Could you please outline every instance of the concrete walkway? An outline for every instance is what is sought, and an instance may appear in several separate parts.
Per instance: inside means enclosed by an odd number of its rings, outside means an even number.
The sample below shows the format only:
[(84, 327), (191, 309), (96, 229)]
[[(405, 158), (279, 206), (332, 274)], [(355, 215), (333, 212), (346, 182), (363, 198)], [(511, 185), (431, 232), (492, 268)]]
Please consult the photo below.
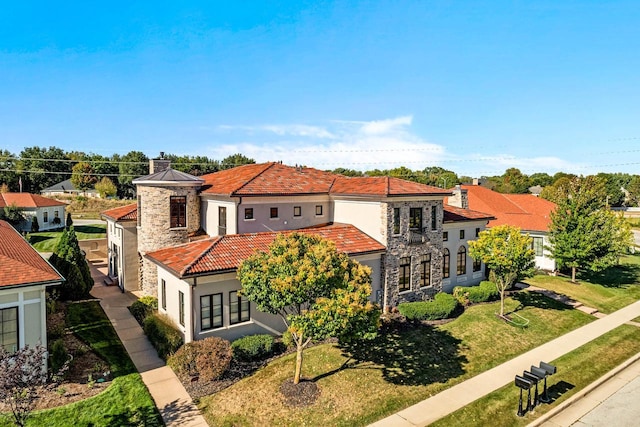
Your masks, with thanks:
[(122, 293), (117, 286), (105, 286), (103, 281), (106, 276), (106, 263), (90, 263), (92, 276), (95, 284), (90, 294), (96, 298), (100, 299), (100, 304), (109, 318), (129, 355), (136, 367), (155, 402), (167, 426), (203, 427), (208, 425), (185, 389), (172, 370), (159, 357), (138, 323), (127, 308), (136, 300), (135, 296), (129, 293)]
[(568, 333), (500, 365), (463, 382), (427, 399), (375, 423), (371, 426), (404, 427), (425, 426), (459, 409), (505, 385), (513, 382), (515, 374), (519, 373), (533, 365), (537, 365), (541, 361), (550, 362), (565, 354), (570, 352), (625, 323), (640, 316), (640, 300), (624, 308)]

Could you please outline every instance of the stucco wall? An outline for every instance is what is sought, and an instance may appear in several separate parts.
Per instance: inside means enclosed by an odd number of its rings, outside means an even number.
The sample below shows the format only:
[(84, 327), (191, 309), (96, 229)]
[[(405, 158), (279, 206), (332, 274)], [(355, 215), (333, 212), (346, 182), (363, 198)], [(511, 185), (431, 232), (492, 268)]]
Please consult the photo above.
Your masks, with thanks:
[[(473, 273), (473, 259), (469, 254), (469, 246), (468, 242), (476, 239), (476, 228), (480, 232), (486, 230), (486, 221), (470, 221), (468, 222), (461, 222), (444, 224), (443, 231), (448, 232), (448, 240), (443, 243), (443, 247), (450, 251), (450, 277), (442, 280), (442, 291), (451, 293), (456, 286), (475, 286), (485, 279), (485, 266), (483, 262), (479, 271)], [(457, 255), (458, 251), (461, 246), (465, 246), (466, 256), (466, 274), (461, 275), (457, 275)], [(460, 231), (464, 229), (464, 238), (460, 239)]]
[(218, 236), (219, 207), (226, 207), (227, 223), (227, 227), (226, 234), (237, 234), (237, 229), (238, 225), (236, 219), (237, 217), (236, 202), (232, 200), (221, 200), (203, 197), (201, 200), (201, 211), (202, 209), (201, 226), (209, 236)]
[(47, 345), (46, 327), (45, 286), (40, 286), (36, 285), (22, 288), (4, 289), (0, 289), (0, 309), (18, 307), (18, 336), (20, 348), (26, 345), (34, 346), (39, 343), (46, 347)]
[(385, 237), (385, 224), (381, 217), (382, 203), (378, 201), (354, 200), (334, 200), (333, 222), (352, 224), (362, 231), (382, 244), (386, 244)]
[[(249, 233), (298, 229), (331, 222), (331, 213), (328, 198), (298, 196), (292, 197), (250, 198), (246, 197), (242, 199), (242, 203), (238, 207), (238, 233)], [(253, 209), (253, 219), (245, 219), (245, 209)], [(278, 218), (270, 217), (271, 208), (278, 208)], [(316, 206), (322, 206), (322, 215), (316, 215)], [(301, 216), (295, 216), (294, 212), (295, 207), (300, 207)]]

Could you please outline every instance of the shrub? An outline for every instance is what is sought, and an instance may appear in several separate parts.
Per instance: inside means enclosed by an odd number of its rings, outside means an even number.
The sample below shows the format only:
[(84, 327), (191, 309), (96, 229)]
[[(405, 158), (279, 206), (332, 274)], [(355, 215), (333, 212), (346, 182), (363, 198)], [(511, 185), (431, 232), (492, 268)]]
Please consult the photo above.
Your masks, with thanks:
[(61, 370), (68, 358), (68, 353), (65, 347), (64, 343), (62, 339), (58, 339), (52, 343), (49, 360), (49, 365), (50, 371), (55, 373)]
[(409, 320), (435, 320), (449, 318), (459, 306), (458, 302), (452, 295), (444, 293), (437, 293), (432, 301), (428, 301), (412, 302), (399, 304), (398, 308), (399, 312)]
[(453, 296), (463, 305), (467, 305), (470, 303), (477, 303), (495, 300), (499, 298), (499, 293), (495, 284), (489, 281), (482, 281), (478, 286), (466, 287), (456, 287), (453, 292)]
[(223, 373), (227, 371), (230, 365), (232, 357), (232, 350), (229, 341), (223, 339), (218, 337), (208, 337), (203, 340), (190, 342), (184, 345), (168, 358), (167, 364), (179, 375), (186, 375), (190, 377), (198, 377), (204, 381), (210, 381), (219, 378)]
[(34, 216), (32, 219), (31, 226), (31, 232), (37, 232), (39, 231), (39, 227), (38, 218)]
[(282, 343), (286, 348), (290, 348), (294, 346), (295, 345), (292, 334), (289, 330), (286, 330), (283, 334), (281, 338)]
[(143, 325), (145, 319), (150, 315), (156, 312), (158, 307), (158, 298), (151, 296), (143, 296), (134, 302), (129, 308), (129, 310), (136, 319), (139, 324)]
[(183, 343), (183, 338), (181, 333), (173, 325), (170, 319), (166, 316), (157, 314), (147, 316), (143, 323), (143, 328), (145, 333), (161, 358), (166, 360), (168, 356), (176, 352)]
[(231, 345), (234, 357), (240, 360), (246, 361), (250, 361), (264, 358), (272, 354), (274, 345), (274, 340), (273, 336), (266, 334), (262, 334), (258, 335), (251, 335), (235, 340)]

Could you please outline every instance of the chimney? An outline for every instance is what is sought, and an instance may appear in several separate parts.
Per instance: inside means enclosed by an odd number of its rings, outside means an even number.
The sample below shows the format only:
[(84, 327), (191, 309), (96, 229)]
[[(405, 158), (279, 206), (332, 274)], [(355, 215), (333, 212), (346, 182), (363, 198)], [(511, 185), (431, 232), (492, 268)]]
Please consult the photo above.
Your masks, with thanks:
[(452, 206), (465, 209), (469, 209), (468, 200), (468, 192), (466, 189), (462, 189), (460, 185), (456, 185), (453, 191), (453, 195), (448, 197), (448, 204)]
[(171, 160), (164, 158), (164, 152), (160, 152), (160, 158), (150, 159), (150, 164), (149, 166), (150, 174), (152, 174), (163, 171), (169, 169), (171, 164)]

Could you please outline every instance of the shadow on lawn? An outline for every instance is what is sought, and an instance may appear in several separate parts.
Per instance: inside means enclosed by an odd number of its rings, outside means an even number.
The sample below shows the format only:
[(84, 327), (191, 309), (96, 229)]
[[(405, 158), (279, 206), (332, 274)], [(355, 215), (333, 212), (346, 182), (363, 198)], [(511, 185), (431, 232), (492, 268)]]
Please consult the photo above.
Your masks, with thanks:
[(612, 287), (616, 288), (621, 287), (625, 287), (629, 285), (636, 285), (640, 284), (640, 265), (634, 264), (624, 264), (613, 266), (599, 272), (584, 271), (580, 271), (579, 278), (594, 284), (599, 284), (605, 287)]
[[(340, 345), (344, 356), (351, 358), (338, 371), (348, 368), (355, 369), (380, 369), (385, 380), (391, 383), (401, 385), (424, 385), (446, 381), (464, 374), (463, 364), (467, 361), (466, 357), (458, 353), (462, 341), (454, 337), (447, 332), (429, 325), (392, 322), (382, 326), (376, 339), (369, 341), (363, 341), (349, 345)], [(366, 364), (368, 362), (377, 365), (373, 367)]]
[(41, 235), (30, 235), (29, 239), (29, 243), (32, 245), (53, 239), (55, 238), (51, 236)]
[(103, 227), (88, 225), (77, 225), (79, 226), (74, 226), (74, 229), (76, 233), (98, 234), (104, 234), (106, 233), (106, 229), (107, 228)]
[[(114, 426), (138, 426), (159, 427), (165, 425), (158, 411), (155, 407), (145, 406), (147, 407), (127, 408), (123, 413), (115, 414), (108, 414), (104, 415), (105, 425)], [(180, 412), (175, 412), (176, 417), (180, 415)], [(173, 421), (182, 421), (182, 419), (178, 418)], [(92, 422), (89, 426), (93, 426)]]
[(571, 309), (571, 307), (560, 302), (552, 299), (538, 292), (525, 292), (522, 291), (518, 292), (511, 293), (512, 298), (520, 303), (516, 311), (522, 310), (526, 307), (533, 307), (545, 309), (560, 310), (564, 310)]

